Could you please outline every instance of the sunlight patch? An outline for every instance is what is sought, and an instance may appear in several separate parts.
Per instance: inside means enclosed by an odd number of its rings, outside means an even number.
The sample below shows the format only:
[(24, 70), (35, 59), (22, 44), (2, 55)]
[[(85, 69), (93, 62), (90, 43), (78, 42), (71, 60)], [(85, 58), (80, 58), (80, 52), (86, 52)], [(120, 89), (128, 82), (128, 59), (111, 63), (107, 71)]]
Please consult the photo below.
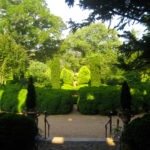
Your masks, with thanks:
[(55, 137), (52, 139), (52, 143), (55, 144), (63, 144), (64, 142), (64, 137)]
[(114, 138), (106, 138), (106, 143), (110, 146), (115, 146), (116, 145), (113, 139)]

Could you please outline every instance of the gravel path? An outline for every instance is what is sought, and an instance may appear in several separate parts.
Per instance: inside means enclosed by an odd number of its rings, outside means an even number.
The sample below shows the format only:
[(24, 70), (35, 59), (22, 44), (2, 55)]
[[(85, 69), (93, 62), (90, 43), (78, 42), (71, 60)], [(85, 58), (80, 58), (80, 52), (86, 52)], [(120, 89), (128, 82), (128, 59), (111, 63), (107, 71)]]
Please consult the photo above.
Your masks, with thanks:
[[(50, 137), (63, 137), (68, 138), (66, 137), (73, 138), (71, 137), (80, 138), (105, 138), (105, 125), (108, 121), (110, 119), (106, 116), (94, 115), (83, 115), (78, 112), (76, 108), (76, 106), (74, 106), (72, 113), (65, 115), (51, 115), (47, 117), (47, 119), (50, 125)], [(38, 126), (39, 126), (40, 134), (42, 134), (44, 137), (44, 115), (40, 115), (39, 117), (39, 121)], [(116, 116), (112, 117), (113, 122), (113, 126), (116, 126), (116, 124), (118, 117), (114, 117)], [(121, 121), (120, 122), (121, 124)]]

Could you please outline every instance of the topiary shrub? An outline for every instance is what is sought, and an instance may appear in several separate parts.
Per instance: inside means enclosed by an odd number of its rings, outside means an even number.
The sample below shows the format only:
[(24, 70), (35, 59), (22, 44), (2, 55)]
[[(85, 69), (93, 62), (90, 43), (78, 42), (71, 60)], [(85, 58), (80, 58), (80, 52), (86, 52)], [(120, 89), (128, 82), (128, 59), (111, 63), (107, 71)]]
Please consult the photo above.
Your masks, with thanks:
[(128, 148), (128, 150), (149, 150), (150, 148), (149, 135), (150, 137), (150, 114), (147, 114), (143, 116), (143, 117), (135, 119), (128, 124), (125, 128), (124, 132), (123, 133), (122, 140), (125, 146), (126, 144)]
[(60, 80), (62, 81), (62, 85), (66, 84), (67, 85), (73, 86), (74, 76), (73, 72), (72, 71), (65, 68), (63, 68), (60, 75)]
[(90, 71), (88, 67), (86, 66), (82, 66), (79, 71), (78, 74), (77, 78), (77, 82), (79, 86), (86, 85), (87, 84), (88, 85), (90, 81), (91, 77)]
[(2, 113), (4, 114), (0, 114), (0, 149), (4, 150), (8, 150), (12, 149), (17, 150), (33, 150), (33, 149), (35, 142), (35, 137), (38, 133), (38, 130), (34, 120), (26, 116), (13, 114), (8, 114)]

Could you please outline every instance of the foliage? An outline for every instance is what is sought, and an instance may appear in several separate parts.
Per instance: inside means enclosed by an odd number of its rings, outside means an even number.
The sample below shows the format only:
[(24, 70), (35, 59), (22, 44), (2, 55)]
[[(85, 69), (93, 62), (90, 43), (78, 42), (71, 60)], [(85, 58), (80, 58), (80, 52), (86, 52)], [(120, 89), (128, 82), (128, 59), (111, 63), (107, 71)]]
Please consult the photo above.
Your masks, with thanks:
[(23, 109), (25, 106), (24, 107), (25, 104), (27, 93), (28, 92), (27, 89), (23, 88), (25, 89), (21, 89), (18, 94), (18, 104), (17, 109), (18, 107), (17, 112), (22, 113)]
[(82, 66), (85, 65), (90, 66), (91, 61), (89, 61), (92, 57), (96, 58), (97, 64), (94, 64), (100, 69), (101, 67), (102, 71), (101, 70), (98, 72), (105, 72), (105, 67), (109, 68), (111, 71), (111, 67), (115, 64), (117, 64), (117, 57), (118, 47), (120, 43), (117, 36), (117, 32), (114, 30), (109, 30), (101, 23), (93, 23), (86, 27), (77, 30), (76, 32), (69, 34), (62, 44), (60, 50), (60, 54), (64, 56), (61, 57), (61, 65), (66, 66), (75, 72)]
[(115, 114), (116, 114), (118, 110), (118, 109), (120, 106), (120, 88), (121, 90), (120, 86), (115, 86), (101, 85), (99, 88), (100, 97), (100, 101), (98, 106), (98, 110), (99, 114), (104, 115), (108, 115), (109, 112), (112, 111), (114, 115)]
[(102, 85), (99, 87), (88, 87), (80, 88), (80, 90), (78, 92), (79, 97), (77, 102), (79, 111), (84, 114), (94, 114), (107, 115), (109, 110), (114, 112), (114, 115), (119, 107), (120, 103), (119, 99), (120, 97), (120, 87), (114, 86), (110, 86)]
[(27, 94), (25, 102), (26, 103), (26, 107), (27, 111), (35, 111), (36, 107), (36, 93), (33, 81), (33, 77), (31, 76), (28, 81)]
[(29, 76), (32, 76), (34, 78), (35, 82), (42, 83), (40, 84), (45, 83), (50, 84), (51, 74), (50, 68), (45, 64), (41, 62), (37, 61), (30, 61), (30, 64), (28, 68), (28, 72)]
[(80, 113), (85, 114), (97, 114), (98, 112), (97, 107), (99, 100), (100, 97), (99, 96), (98, 90), (91, 90), (93, 89), (89, 87), (87, 88), (83, 87), (85, 88), (80, 88), (79, 92), (78, 95), (79, 93), (79, 98), (77, 102), (78, 109)]
[[(131, 1), (129, 0), (124, 0), (122, 1), (118, 0), (114, 0), (108, 1), (98, 0), (93, 2), (92, 0), (80, 0), (79, 3), (79, 4), (81, 8), (90, 10), (91, 12), (87, 20), (85, 21), (93, 22), (97, 20), (110, 21), (112, 20), (115, 15), (119, 16), (120, 19), (118, 25), (120, 28), (120, 29), (124, 28), (124, 26), (132, 21), (134, 22), (135, 21), (146, 24), (149, 24), (149, 18), (150, 12), (149, 5), (150, 5), (149, 1), (144, 0), (142, 1), (137, 2), (136, 0)], [(68, 3), (68, 5), (73, 5), (73, 4), (75, 0), (66, 0), (66, 3)], [(85, 22), (82, 24), (85, 25), (89, 23)]]
[(38, 131), (37, 127), (35, 123), (32, 119), (22, 115), (19, 115), (7, 113), (3, 113), (1, 114), (0, 115), (0, 141), (1, 149), (6, 150), (10, 149), (21, 150), (19, 149), (26, 150), (32, 150), (34, 146), (35, 142), (35, 137), (38, 133)]
[(63, 68), (60, 75), (60, 79), (62, 83), (61, 83), (63, 87), (64, 84), (68, 85), (73, 86), (74, 79), (74, 75), (72, 71), (65, 68)]
[(77, 78), (77, 82), (79, 86), (81, 85), (82, 86), (84, 84), (89, 84), (91, 77), (90, 71), (88, 67), (86, 66), (82, 66), (84, 67), (81, 67), (78, 73)]
[(49, 9), (47, 8), (45, 0), (27, 0), (7, 1), (6, 0), (0, 2), (0, 21), (1, 19), (0, 28), (0, 33), (6, 33), (11, 35), (11, 36), (17, 43), (25, 48), (28, 54), (28, 56), (31, 56), (31, 54), (35, 54), (35, 57), (41, 60), (45, 60), (48, 56), (52, 56), (53, 52), (57, 50), (60, 43), (60, 38), (63, 30), (65, 26), (61, 18), (58, 17), (50, 13)]
[(90, 57), (89, 60), (90, 67), (91, 77), (91, 86), (99, 87), (101, 82), (101, 78), (100, 67), (99, 57), (97, 56), (92, 56), (94, 57)]
[(150, 114), (148, 114), (144, 115), (144, 116), (140, 118), (140, 117), (135, 119), (128, 124), (125, 129), (123, 133), (123, 135), (122, 139), (125, 144), (129, 147), (129, 150), (149, 150), (150, 144), (148, 138), (149, 140), (150, 131), (150, 127), (149, 129), (150, 123)]
[[(49, 87), (37, 87), (35, 84), (36, 94), (36, 105), (39, 111), (42, 113), (46, 110), (51, 114), (66, 113), (70, 112), (72, 108), (73, 103), (77, 103), (79, 105), (81, 104), (80, 108), (81, 112), (83, 106), (84, 111), (89, 113), (96, 112), (101, 115), (107, 115), (109, 111), (113, 111), (115, 113), (120, 108), (120, 104), (121, 86), (119, 85), (105, 85), (101, 84), (100, 87), (91, 87), (89, 86), (80, 88), (78, 87), (67, 87), (67, 90), (59, 89), (52, 89)], [(2, 91), (2, 96), (0, 102), (0, 107), (2, 111), (13, 112), (19, 112), (25, 110), (25, 103), (23, 103), (24, 99), (26, 99), (27, 94), (26, 96), (27, 91), (26, 87), (23, 87), (23, 89), (21, 84), (14, 84), (10, 83), (6, 85), (4, 86), (6, 87), (0, 87), (0, 91)], [(143, 113), (150, 111), (150, 83), (148, 82), (144, 83), (138, 82), (133, 83), (133, 82), (129, 84), (132, 97), (132, 104), (131, 106), (132, 114), (136, 114)], [(95, 106), (94, 102), (99, 103)], [(61, 107), (61, 112), (57, 109), (60, 109)], [(60, 104), (65, 103), (62, 105)], [(63, 98), (63, 103), (62, 101)], [(83, 104), (85, 103), (86, 105)]]
[(37, 89), (38, 93), (37, 92), (38, 100), (38, 107), (40, 112), (42, 113), (46, 110), (48, 114), (66, 114), (72, 111), (73, 106), (73, 102), (71, 93), (70, 91), (60, 90), (56, 89), (58, 90), (49, 89), (48, 88), (44, 89)]
[[(87, 25), (98, 20), (107, 21), (109, 21), (111, 26), (111, 22), (114, 18), (114, 16), (118, 18), (118, 22), (116, 26), (117, 29), (123, 30), (127, 24), (130, 25), (135, 24), (133, 23), (138, 23), (146, 26), (148, 32), (140, 39), (142, 40), (138, 40), (128, 32), (127, 38), (129, 39), (129, 43), (123, 45), (124, 47), (124, 52), (129, 51), (137, 52), (138, 53), (139, 51), (143, 53), (140, 54), (139, 60), (137, 65), (135, 62), (135, 66), (141, 67), (141, 64), (145, 66), (145, 65), (149, 64), (149, 60), (150, 56), (149, 49), (150, 33), (149, 35), (150, 23), (150, 12), (149, 5), (150, 7), (150, 2), (146, 0), (141, 1), (133, 0), (121, 0), (123, 1), (118, 0), (114, 0), (108, 1), (98, 0), (93, 2), (92, 0), (79, 0), (79, 4), (81, 8), (90, 10), (91, 12), (89, 16), (86, 21), (80, 24), (78, 24), (74, 23), (71, 19), (70, 23), (73, 30), (77, 30), (77, 28)], [(75, 0), (66, 0), (66, 2), (69, 6), (73, 5)]]
[[(0, 75), (3, 80), (5, 80), (9, 77), (14, 77), (14, 79), (20, 79), (22, 72), (23, 74), (26, 70), (26, 64), (28, 57), (27, 59), (27, 55), (23, 46), (19, 45), (9, 34), (0, 34), (0, 71)], [(3, 82), (4, 81), (0, 81), (2, 84)]]
[(21, 87), (21, 85), (16, 83), (17, 84), (6, 84), (8, 85), (4, 88), (1, 89), (3, 89), (3, 93), (0, 103), (1, 109), (2, 111), (11, 112), (18, 112), (18, 107), (17, 109), (19, 101), (18, 100), (18, 92), (20, 91)]
[(55, 89), (59, 89), (60, 87), (60, 62), (58, 58), (56, 57), (54, 58), (53, 58), (51, 66), (51, 80), (52, 88)]
[(125, 80), (122, 85), (121, 92), (120, 102), (122, 111), (129, 110), (127, 111), (131, 111), (131, 99), (132, 97), (131, 96), (130, 89), (127, 82)]

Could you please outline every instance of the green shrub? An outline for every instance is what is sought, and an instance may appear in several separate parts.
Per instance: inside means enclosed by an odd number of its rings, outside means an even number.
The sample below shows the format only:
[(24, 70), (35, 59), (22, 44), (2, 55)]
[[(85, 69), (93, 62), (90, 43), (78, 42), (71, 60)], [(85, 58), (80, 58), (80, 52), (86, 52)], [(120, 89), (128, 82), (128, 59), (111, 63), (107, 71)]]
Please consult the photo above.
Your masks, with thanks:
[(150, 96), (150, 83), (135, 83), (137, 84), (132, 84), (131, 86), (132, 102), (132, 109), (134, 114), (136, 114), (144, 112), (148, 112), (150, 109), (150, 100), (149, 102)]
[(98, 90), (95, 89), (94, 91), (94, 88), (86, 87), (88, 88), (81, 88), (79, 91), (79, 98), (77, 103), (78, 105), (78, 109), (81, 113), (86, 114), (97, 114), (98, 112), (97, 105), (98, 107), (99, 99), (99, 94)]
[(4, 90), (3, 93), (0, 103), (1, 108), (3, 111), (12, 112), (18, 112), (18, 102), (19, 104), (18, 98), (18, 94), (21, 88), (21, 85), (19, 84), (7, 84), (5, 88), (2, 90)]
[(143, 116), (143, 117), (135, 119), (125, 127), (125, 129), (123, 133), (123, 138), (122, 136), (123, 143), (127, 144), (127, 145), (129, 149), (127, 150), (149, 150), (150, 148), (149, 136), (150, 134), (150, 114), (147, 114)]
[(98, 106), (98, 110), (99, 114), (103, 115), (107, 115), (109, 111), (113, 111), (114, 114), (116, 114), (117, 110), (120, 106), (120, 86), (113, 86), (101, 85), (99, 88), (100, 97), (100, 101)]
[(33, 120), (30, 118), (22, 115), (10, 114), (6, 113), (8, 114), (0, 114), (0, 146), (2, 150), (8, 150), (12, 149), (17, 150), (33, 150), (33, 149), (35, 142), (35, 137), (38, 133), (38, 130), (34, 120)]
[(78, 85), (87, 84), (89, 84), (91, 77), (89, 68), (86, 66), (82, 66), (79, 71), (78, 74), (77, 79)]
[(52, 88), (55, 89), (60, 89), (60, 63), (59, 58), (55, 57), (52, 61), (51, 66), (51, 80)]
[(74, 76), (73, 72), (72, 71), (65, 68), (63, 68), (60, 75), (60, 80), (62, 81), (62, 85), (66, 84), (72, 86), (73, 86)]
[(32, 75), (35, 80), (35, 82), (41, 83), (42, 85), (42, 83), (45, 84), (46, 82), (50, 84), (51, 72), (50, 68), (45, 64), (41, 62), (37, 61), (30, 61), (30, 64), (28, 69), (28, 73), (31, 77)]
[(73, 104), (72, 96), (70, 91), (60, 90), (45, 89), (47, 88), (43, 89), (38, 89), (38, 107), (40, 112), (43, 113), (45, 111), (47, 111), (48, 114), (66, 114), (70, 112), (72, 110)]

